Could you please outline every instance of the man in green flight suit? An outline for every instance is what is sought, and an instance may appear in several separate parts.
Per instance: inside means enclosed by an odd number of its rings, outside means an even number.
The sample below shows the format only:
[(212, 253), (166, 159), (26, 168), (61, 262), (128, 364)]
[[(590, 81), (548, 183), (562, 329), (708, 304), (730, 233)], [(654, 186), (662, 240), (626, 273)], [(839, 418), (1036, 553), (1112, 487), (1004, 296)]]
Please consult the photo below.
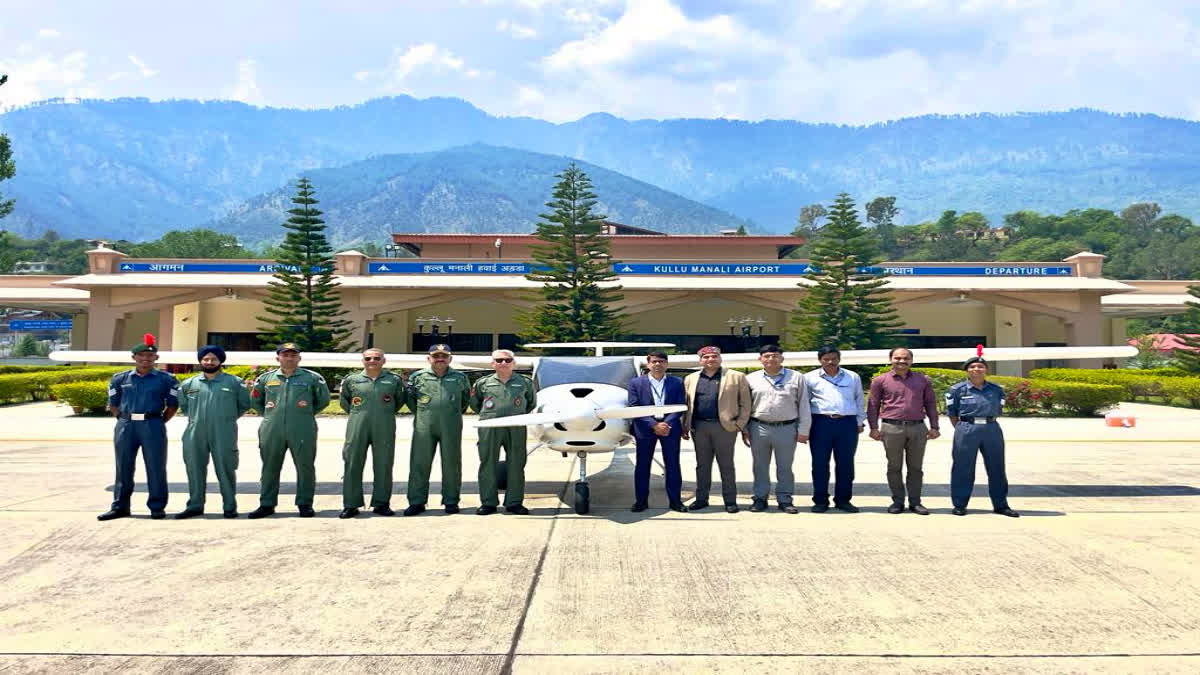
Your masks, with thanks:
[(251, 408), (249, 392), (239, 378), (221, 371), (227, 355), (220, 346), (206, 345), (197, 352), (202, 373), (185, 381), (180, 388), (180, 411), (188, 417), (188, 424), (183, 434), (183, 455), (188, 476), (189, 500), (185, 510), (175, 515), (176, 520), (203, 515), (205, 506), (208, 461), (211, 455), (222, 498), (224, 518), (234, 518), (238, 516), (236, 504), (236, 471), (239, 461), (237, 445), (238, 430), (237, 419)]
[[(505, 448), (507, 484), (504, 503), (507, 512), (526, 516), (530, 512), (523, 505), (527, 428), (521, 427), (478, 428), (478, 449), (480, 461), (478, 477), (481, 505), (475, 512), (479, 515), (489, 515), (497, 512), (498, 501), (497, 472), (501, 446)], [(497, 350), (492, 353), (492, 366), (495, 372), (477, 381), (471, 396), (471, 406), (483, 420), (529, 413), (535, 408), (535, 392), (532, 380), (524, 375), (514, 373), (515, 359), (513, 352), (506, 350)]]
[(390, 517), (395, 513), (390, 507), (396, 429), (395, 416), (406, 401), (406, 389), (401, 375), (382, 371), (386, 360), (382, 349), (370, 348), (362, 352), (364, 370), (360, 373), (352, 374), (342, 380), (339, 398), (340, 406), (349, 416), (343, 453), (344, 466), (343, 483), (343, 509), (338, 518), (355, 518), (364, 504), (362, 480), (368, 445), (372, 447), (373, 469), (373, 486), (371, 506), (374, 513)]
[(415, 516), (425, 511), (429, 490), (429, 479), (435, 451), (440, 444), (442, 480), (442, 503), (447, 514), (458, 513), (461, 483), (461, 445), (462, 417), (469, 403), (470, 383), (464, 372), (451, 369), (452, 352), (446, 344), (435, 344), (429, 348), (428, 360), (430, 367), (415, 372), (410, 376), (408, 400), (414, 416), (407, 495), (409, 504), (404, 512), (404, 516)]
[(259, 444), (262, 461), (260, 506), (247, 516), (252, 519), (263, 518), (274, 514), (278, 499), (280, 471), (286, 453), (290, 449), (297, 474), (296, 504), (301, 517), (313, 517), (315, 513), (312, 507), (315, 489), (315, 462), (317, 427), (315, 416), (329, 404), (331, 398), (325, 379), (317, 373), (298, 367), (301, 357), (298, 346), (290, 341), (278, 345), (276, 352), (280, 368), (266, 373), (259, 377), (251, 389), (251, 406), (264, 418), (259, 430)]

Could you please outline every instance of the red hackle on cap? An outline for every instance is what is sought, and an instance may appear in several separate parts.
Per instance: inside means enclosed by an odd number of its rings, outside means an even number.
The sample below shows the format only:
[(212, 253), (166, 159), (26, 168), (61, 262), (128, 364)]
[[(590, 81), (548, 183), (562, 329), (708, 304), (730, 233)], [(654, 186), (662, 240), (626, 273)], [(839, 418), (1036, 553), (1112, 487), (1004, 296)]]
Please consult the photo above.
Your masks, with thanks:
[(143, 337), (143, 343), (148, 346), (155, 346), (156, 342), (155, 336), (149, 333), (145, 333)]
[(982, 358), (984, 349), (984, 346), (981, 344), (977, 344), (976, 347), (977, 357)]

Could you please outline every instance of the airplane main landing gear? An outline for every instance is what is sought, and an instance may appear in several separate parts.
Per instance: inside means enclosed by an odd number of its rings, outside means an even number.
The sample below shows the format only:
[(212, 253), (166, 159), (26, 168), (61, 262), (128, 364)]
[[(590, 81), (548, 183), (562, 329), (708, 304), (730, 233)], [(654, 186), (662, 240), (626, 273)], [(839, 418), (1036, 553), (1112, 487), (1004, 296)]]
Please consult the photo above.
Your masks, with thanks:
[(506, 460), (500, 460), (497, 462), (496, 473), (497, 490), (501, 491), (507, 491), (507, 464)]
[(587, 480), (586, 463), (587, 457), (587, 453), (581, 451), (576, 454), (580, 461), (580, 478), (575, 484), (575, 490), (574, 509), (577, 514), (582, 515), (587, 514), (590, 509), (590, 489)]

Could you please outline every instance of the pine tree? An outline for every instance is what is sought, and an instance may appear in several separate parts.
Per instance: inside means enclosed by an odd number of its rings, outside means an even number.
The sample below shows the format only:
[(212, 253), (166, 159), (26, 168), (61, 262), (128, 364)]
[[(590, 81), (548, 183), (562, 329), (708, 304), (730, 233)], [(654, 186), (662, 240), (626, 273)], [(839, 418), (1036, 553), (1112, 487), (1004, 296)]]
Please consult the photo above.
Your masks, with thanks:
[[(1190, 349), (1175, 348), (1174, 357), (1179, 366), (1189, 371), (1200, 373), (1200, 335), (1180, 335), (1182, 344)], [(1188, 315), (1189, 323), (1200, 326), (1200, 302), (1190, 301), (1186, 304), (1189, 306)], [(1187, 292), (1195, 298), (1200, 299), (1200, 285), (1190, 285)]]
[(883, 287), (886, 283), (882, 273), (861, 273), (859, 267), (872, 267), (880, 262), (874, 234), (860, 223), (851, 196), (842, 192), (831, 207), (827, 223), (813, 242), (810, 261), (815, 269), (804, 276), (816, 285), (810, 287), (791, 317), (792, 335), (788, 345), (795, 349), (810, 350), (825, 345), (834, 345), (844, 349), (867, 349), (886, 347), (891, 340), (890, 336), (901, 324), (891, 304), (891, 297)]
[(11, 351), (12, 357), (25, 357), (38, 356), (40, 353), (40, 345), (38, 340), (31, 334), (25, 333), (14, 344)]
[(298, 206), (288, 211), (291, 216), (283, 226), (288, 232), (277, 252), (274, 277), (268, 288), (268, 298), (263, 301), (268, 315), (256, 317), (262, 324), (260, 338), (269, 345), (284, 342), (294, 342), (304, 351), (342, 352), (352, 350), (354, 346), (350, 339), (352, 322), (338, 317), (347, 313), (342, 308), (336, 282), (333, 278), (334, 264), (332, 249), (325, 236), (325, 224), (319, 217), (323, 213), (313, 207), (317, 203), (311, 183), (307, 178), (301, 178), (297, 187), (297, 195), (290, 200)]
[(587, 175), (572, 163), (561, 173), (552, 193), (552, 201), (545, 203), (554, 212), (541, 215), (536, 234), (545, 244), (532, 247), (535, 268), (526, 278), (542, 283), (538, 307), (518, 316), (524, 327), (522, 339), (527, 342), (552, 342), (612, 340), (622, 332), (624, 319), (617, 304), (623, 299), (619, 286), (601, 286), (617, 279), (609, 260), (609, 242), (602, 234), (604, 216), (593, 213), (597, 199)]

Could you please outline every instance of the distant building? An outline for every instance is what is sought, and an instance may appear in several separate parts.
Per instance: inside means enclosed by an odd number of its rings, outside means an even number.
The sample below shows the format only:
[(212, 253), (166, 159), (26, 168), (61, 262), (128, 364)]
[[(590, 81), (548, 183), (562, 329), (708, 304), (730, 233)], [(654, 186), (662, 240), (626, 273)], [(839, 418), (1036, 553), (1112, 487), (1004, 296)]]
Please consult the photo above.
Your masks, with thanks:
[(14, 264), (13, 274), (48, 274), (53, 265), (48, 261), (22, 261)]
[[(1196, 351), (1196, 349), (1183, 343), (1183, 338), (1196, 338), (1200, 336), (1196, 334), (1181, 334), (1160, 333), (1156, 334), (1149, 334), (1145, 336), (1153, 339), (1153, 346), (1156, 351), (1168, 356), (1178, 349)], [(1139, 346), (1139, 338), (1132, 338), (1127, 342), (1132, 346)]]

